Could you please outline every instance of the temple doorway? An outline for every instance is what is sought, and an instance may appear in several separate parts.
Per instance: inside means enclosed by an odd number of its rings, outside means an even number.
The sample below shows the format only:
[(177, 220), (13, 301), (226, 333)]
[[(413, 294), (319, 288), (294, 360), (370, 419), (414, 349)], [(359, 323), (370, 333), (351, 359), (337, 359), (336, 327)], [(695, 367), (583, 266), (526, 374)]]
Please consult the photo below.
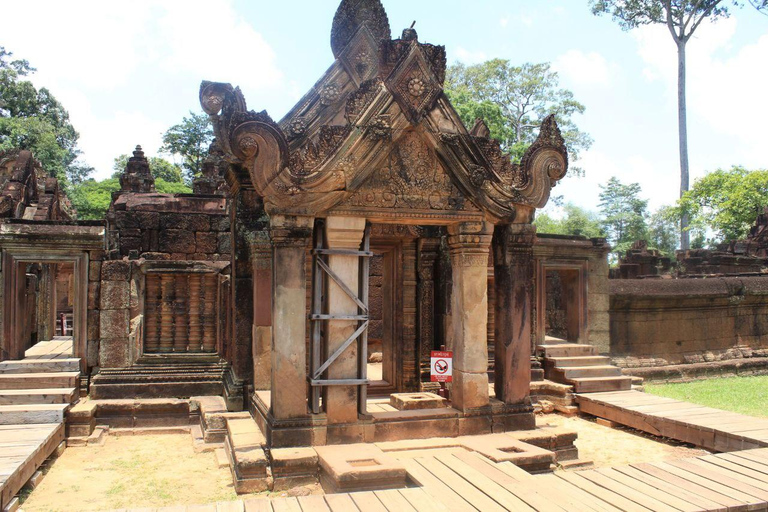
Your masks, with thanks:
[(572, 342), (580, 342), (586, 323), (585, 318), (585, 309), (583, 288), (584, 284), (581, 275), (581, 269), (569, 267), (545, 268), (544, 306), (543, 317), (544, 335)]
[(369, 395), (386, 395), (396, 391), (397, 346), (402, 343), (402, 325), (399, 305), (401, 304), (401, 252), (397, 245), (389, 244), (372, 245), (372, 251), (375, 255), (371, 259), (369, 274), (369, 294), (370, 324), (368, 338), (368, 377), (370, 381)]

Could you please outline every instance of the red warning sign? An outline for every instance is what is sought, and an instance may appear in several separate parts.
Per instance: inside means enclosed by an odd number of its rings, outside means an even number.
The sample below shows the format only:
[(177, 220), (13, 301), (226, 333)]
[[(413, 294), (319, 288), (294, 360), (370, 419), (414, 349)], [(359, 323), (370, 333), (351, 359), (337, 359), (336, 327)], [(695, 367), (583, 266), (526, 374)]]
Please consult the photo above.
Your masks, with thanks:
[(431, 351), (431, 382), (452, 382), (452, 352), (448, 351)]

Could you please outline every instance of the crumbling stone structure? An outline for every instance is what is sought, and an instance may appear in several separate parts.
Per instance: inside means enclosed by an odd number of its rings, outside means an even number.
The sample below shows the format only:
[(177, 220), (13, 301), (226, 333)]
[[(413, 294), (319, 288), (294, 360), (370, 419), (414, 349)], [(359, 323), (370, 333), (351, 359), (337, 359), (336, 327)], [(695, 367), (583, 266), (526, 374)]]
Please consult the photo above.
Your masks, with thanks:
[(670, 258), (662, 256), (660, 251), (648, 248), (647, 240), (639, 240), (634, 242), (632, 246), (620, 260), (617, 268), (611, 270), (610, 277), (613, 279), (634, 279), (642, 277), (657, 277), (671, 270), (671, 262)]
[(16, 150), (12, 151), (0, 152), (0, 219), (17, 219), (41, 221), (64, 221), (73, 220), (75, 212), (56, 178), (49, 176), (40, 163), (33, 156), (29, 150)]

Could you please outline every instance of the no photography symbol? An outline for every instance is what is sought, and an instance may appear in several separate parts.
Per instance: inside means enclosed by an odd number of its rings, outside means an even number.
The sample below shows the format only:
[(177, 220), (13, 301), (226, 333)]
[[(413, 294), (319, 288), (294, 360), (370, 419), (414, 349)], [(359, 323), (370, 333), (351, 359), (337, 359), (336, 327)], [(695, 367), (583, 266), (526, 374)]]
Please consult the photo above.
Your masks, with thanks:
[(439, 374), (445, 374), (449, 368), (449, 364), (443, 359), (439, 359), (435, 361), (434, 366), (435, 372)]

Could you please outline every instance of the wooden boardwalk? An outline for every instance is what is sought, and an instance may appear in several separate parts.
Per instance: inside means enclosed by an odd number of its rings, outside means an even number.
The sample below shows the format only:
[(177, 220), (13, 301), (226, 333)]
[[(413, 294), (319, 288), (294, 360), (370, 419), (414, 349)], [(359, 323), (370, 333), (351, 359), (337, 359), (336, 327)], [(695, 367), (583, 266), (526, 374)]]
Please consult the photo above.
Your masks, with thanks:
[(36, 344), (26, 352), (24, 361), (0, 361), (0, 511), (4, 510), (47, 458), (63, 443), (65, 438), (64, 413), (71, 401), (77, 399), (76, 389), (79, 372), (68, 371), (70, 366), (79, 368), (79, 361), (72, 358), (72, 337), (61, 338)]
[(768, 446), (768, 419), (762, 419), (635, 391), (578, 394), (577, 399), (581, 412), (593, 415), (655, 435), (674, 439), (696, 445), (711, 451), (724, 452), (736, 451)]
[(631, 512), (768, 511), (768, 448), (656, 463), (647, 463), (574, 472), (559, 471), (548, 475), (530, 475), (507, 462), (497, 464), (475, 453), (459, 449), (437, 450), (417, 450), (398, 457), (404, 462), (414, 487), (394, 490), (268, 499), (260, 498), (201, 506), (133, 509), (144, 512), (392, 512), (437, 511), (471, 512), (475, 511), (572, 512)]

